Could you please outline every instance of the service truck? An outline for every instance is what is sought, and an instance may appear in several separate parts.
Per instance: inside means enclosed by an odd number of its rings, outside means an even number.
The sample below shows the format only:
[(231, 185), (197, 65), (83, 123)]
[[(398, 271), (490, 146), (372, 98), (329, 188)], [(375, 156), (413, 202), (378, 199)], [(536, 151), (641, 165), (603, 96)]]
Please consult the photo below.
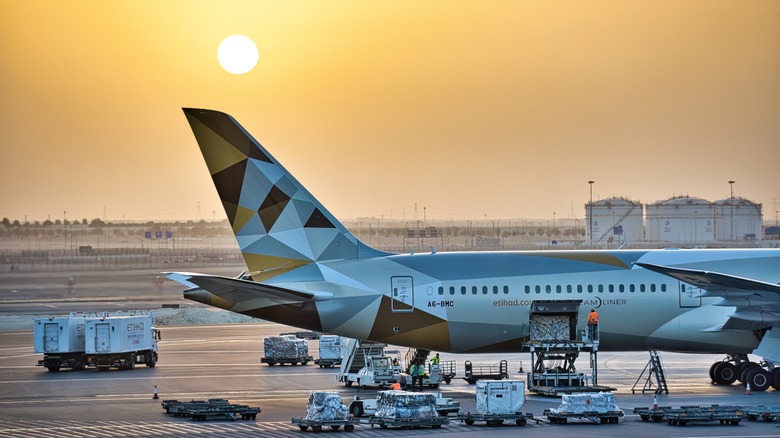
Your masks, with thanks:
[(75, 312), (66, 317), (49, 317), (35, 318), (33, 326), (34, 342), (34, 353), (44, 353), (43, 359), (38, 361), (37, 366), (44, 366), (51, 372), (56, 372), (63, 368), (82, 369), (89, 363), (85, 353), (85, 317), (78, 316)]
[(144, 314), (137, 312), (126, 315), (121, 312), (117, 312), (116, 316), (109, 316), (107, 312), (98, 318), (87, 318), (85, 325), (85, 340), (86, 354), (92, 364), (102, 371), (107, 370), (112, 367), (122, 369), (133, 369), (136, 364), (144, 364), (148, 367), (154, 367), (158, 359), (157, 344), (159, 337), (159, 331), (153, 328), (153, 315), (149, 313)]

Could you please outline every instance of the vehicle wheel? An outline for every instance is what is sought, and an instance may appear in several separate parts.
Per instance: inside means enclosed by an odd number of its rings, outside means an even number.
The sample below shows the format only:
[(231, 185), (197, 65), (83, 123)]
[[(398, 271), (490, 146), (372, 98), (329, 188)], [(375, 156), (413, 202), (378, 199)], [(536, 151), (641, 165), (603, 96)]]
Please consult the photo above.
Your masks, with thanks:
[(380, 422), (380, 428), (385, 429), (387, 429), (388, 428), (387, 423), (386, 425), (383, 421), (381, 424)]
[(451, 382), (451, 378), (449, 377), (445, 377), (444, 380), (446, 384), (450, 384)]
[(340, 429), (340, 425), (334, 425), (330, 426), (332, 431), (333, 430), (336, 431)]
[(135, 356), (136, 355), (132, 354), (128, 357), (127, 362), (127, 369), (130, 370), (134, 369), (135, 367)]
[(47, 367), (50, 373), (51, 372), (57, 372), (60, 370), (60, 366), (58, 365), (52, 365)]
[(519, 418), (518, 420), (517, 418), (515, 422), (517, 426), (525, 426), (527, 423), (526, 419), (522, 418)]
[(313, 425), (312, 428), (313, 432), (318, 433), (322, 431), (322, 426), (317, 425)]
[(770, 385), (770, 376), (768, 372), (762, 368), (758, 367), (755, 367), (749, 370), (748, 370), (746, 382), (750, 384), (752, 391), (765, 391)]
[(738, 380), (744, 384), (747, 379), (747, 372), (760, 366), (754, 362), (745, 362), (738, 367)]
[(300, 430), (302, 431), (306, 431), (308, 428), (308, 426), (304, 425), (299, 425)]
[(723, 362), (716, 362), (712, 364), (709, 369), (709, 376), (711, 380), (711, 382), (716, 383), (715, 375), (714, 371), (716, 366)]
[(345, 386), (350, 387), (352, 386), (353, 382), (348, 380), (345, 382)]
[(350, 424), (348, 424), (344, 426), (344, 430), (347, 432), (351, 432), (354, 431), (354, 425)]
[(737, 367), (733, 364), (729, 362), (720, 362), (714, 369), (714, 380), (716, 384), (730, 385), (734, 383), (737, 379)]
[(441, 427), (441, 425), (439, 424), (435, 424), (431, 426), (433, 430), (434, 429), (440, 429)]
[(363, 408), (362, 403), (353, 403), (350, 408), (350, 411), (354, 417), (362, 417), (364, 413), (364, 409)]
[(152, 368), (156, 366), (157, 358), (156, 354), (152, 354), (148, 359), (146, 363), (146, 365), (147, 367)]
[(274, 365), (274, 363), (272, 362), (267, 362), (267, 365), (270, 367)]
[(772, 387), (776, 390), (780, 390), (780, 367), (776, 368), (774, 368), (771, 375), (771, 382)]
[(474, 424), (474, 420), (472, 419), (468, 419), (464, 420), (464, 423), (469, 426), (473, 425)]
[(300, 363), (302, 364), (300, 365), (305, 365), (303, 366), (307, 365), (308, 361), (304, 361)]

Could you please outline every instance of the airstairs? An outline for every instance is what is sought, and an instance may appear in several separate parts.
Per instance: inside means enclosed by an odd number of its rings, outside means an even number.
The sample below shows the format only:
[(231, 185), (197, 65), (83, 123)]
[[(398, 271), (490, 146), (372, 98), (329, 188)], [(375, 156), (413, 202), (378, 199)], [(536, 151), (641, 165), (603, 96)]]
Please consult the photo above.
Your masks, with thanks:
[[(662, 393), (669, 394), (664, 371), (659, 352), (655, 350), (649, 350), (650, 359), (635, 383), (632, 388), (632, 394), (639, 390), (644, 394), (646, 392), (653, 392), (658, 395)], [(648, 374), (641, 389), (637, 389), (639, 383), (646, 374)]]

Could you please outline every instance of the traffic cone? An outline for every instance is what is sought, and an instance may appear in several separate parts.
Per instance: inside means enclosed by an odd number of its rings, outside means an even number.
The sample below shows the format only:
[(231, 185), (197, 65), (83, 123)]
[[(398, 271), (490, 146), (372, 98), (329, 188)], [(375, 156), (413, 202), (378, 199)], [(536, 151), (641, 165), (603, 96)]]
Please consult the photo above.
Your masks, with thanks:
[(520, 361), (520, 367), (518, 372), (520, 373), (524, 373), (523, 367), (523, 363), (524, 362)]
[(159, 399), (158, 390), (157, 385), (154, 385), (153, 395), (152, 399)]
[(745, 393), (746, 395), (750, 395), (751, 394), (751, 390), (750, 385), (748, 382), (746, 385), (746, 389)]
[(657, 410), (658, 409), (658, 405), (657, 398), (658, 397), (654, 396), (653, 405), (653, 410)]

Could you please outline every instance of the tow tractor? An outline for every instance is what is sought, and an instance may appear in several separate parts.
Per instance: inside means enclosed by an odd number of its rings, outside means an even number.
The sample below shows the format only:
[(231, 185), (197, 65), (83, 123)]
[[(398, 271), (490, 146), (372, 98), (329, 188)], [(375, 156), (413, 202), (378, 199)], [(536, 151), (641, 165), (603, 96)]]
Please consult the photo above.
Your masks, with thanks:
[(342, 362), (338, 376), (338, 381), (344, 383), (347, 387), (352, 386), (355, 382), (359, 387), (370, 386), (388, 386), (394, 382), (393, 368), (390, 357), (384, 354), (384, 350), (385, 344), (350, 339), (347, 348), (348, 353)]
[[(376, 414), (378, 402), (376, 398), (361, 399), (359, 395), (355, 395), (349, 406), (349, 412), (355, 417), (372, 416)], [(446, 416), (452, 413), (458, 413), (460, 410), (460, 402), (455, 401), (451, 398), (442, 396), (441, 392), (436, 393), (435, 409), (439, 415)]]

